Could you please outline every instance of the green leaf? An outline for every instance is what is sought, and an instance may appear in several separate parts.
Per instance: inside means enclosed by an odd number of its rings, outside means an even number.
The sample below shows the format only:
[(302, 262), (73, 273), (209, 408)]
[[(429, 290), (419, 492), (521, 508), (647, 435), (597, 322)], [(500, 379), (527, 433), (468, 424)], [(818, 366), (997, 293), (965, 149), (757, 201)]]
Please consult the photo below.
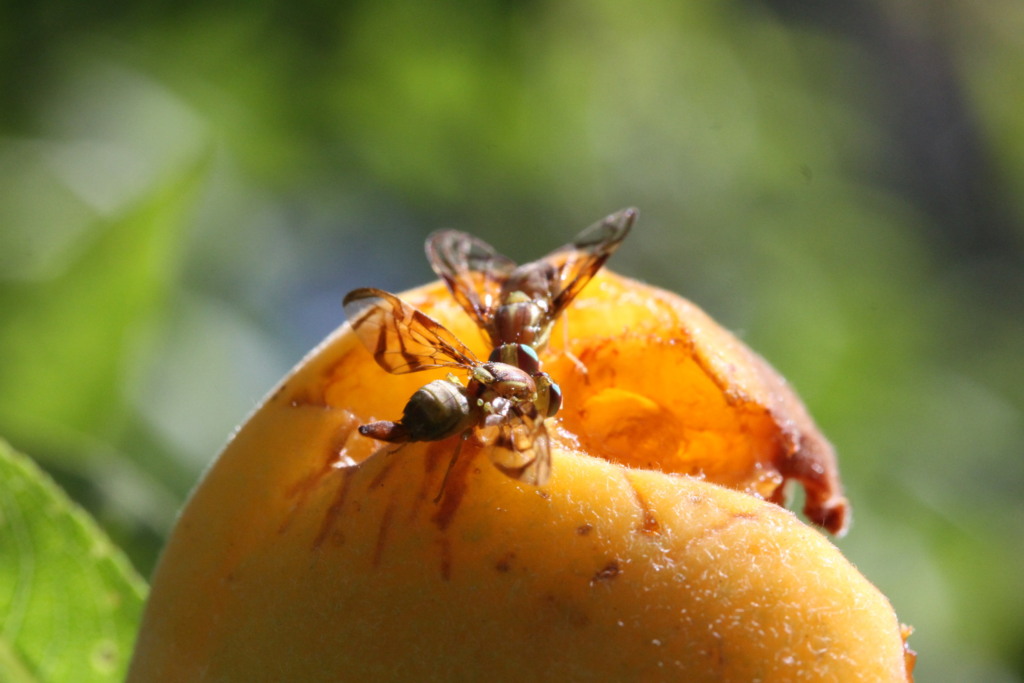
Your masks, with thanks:
[(69, 500), (48, 476), (26, 457), (16, 453), (0, 440), (0, 680), (19, 683), (23, 681), (112, 681), (124, 678), (147, 587), (120, 552), (86, 513)]
[(119, 211), (95, 215), (93, 222), (81, 233), (76, 244), (48, 277), (0, 282), (0, 382), (0, 432), (29, 445), (40, 460), (78, 463), (97, 454), (115, 437), (125, 415), (124, 379), (130, 375), (176, 276), (188, 220), (208, 172), (209, 155), (201, 149), (189, 162), (146, 187), (144, 193)]

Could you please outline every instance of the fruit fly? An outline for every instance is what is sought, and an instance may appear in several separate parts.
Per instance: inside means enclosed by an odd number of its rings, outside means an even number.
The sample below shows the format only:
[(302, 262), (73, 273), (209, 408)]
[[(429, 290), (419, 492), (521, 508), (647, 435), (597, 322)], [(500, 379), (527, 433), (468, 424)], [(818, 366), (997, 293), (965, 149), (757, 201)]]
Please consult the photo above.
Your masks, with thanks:
[(396, 375), (438, 368), (456, 368), (469, 373), (465, 385), (452, 373), (445, 379), (432, 381), (415, 392), (406, 404), (401, 420), (375, 422), (358, 427), (362, 435), (387, 442), (435, 441), (458, 435), (462, 436), (445, 474), (438, 500), (464, 440), (472, 435), (488, 449), (493, 465), (512, 478), (536, 485), (544, 485), (551, 474), (550, 440), (543, 420), (556, 414), (562, 402), (560, 389), (541, 368), (535, 351), (526, 344), (504, 344), (495, 348), (487, 362), (482, 362), (446, 327), (392, 294), (378, 289), (362, 288), (351, 291), (344, 299), (344, 309), (356, 334), (382, 368)]
[(610, 215), (585, 229), (570, 243), (533, 262), (518, 266), (483, 240), (455, 230), (444, 230), (432, 234), (426, 241), (427, 257), (434, 271), (444, 280), (455, 299), (488, 336), (492, 347), (518, 343), (541, 349), (547, 344), (554, 322), (618, 247), (629, 231), (637, 215), (637, 209), (629, 208)]

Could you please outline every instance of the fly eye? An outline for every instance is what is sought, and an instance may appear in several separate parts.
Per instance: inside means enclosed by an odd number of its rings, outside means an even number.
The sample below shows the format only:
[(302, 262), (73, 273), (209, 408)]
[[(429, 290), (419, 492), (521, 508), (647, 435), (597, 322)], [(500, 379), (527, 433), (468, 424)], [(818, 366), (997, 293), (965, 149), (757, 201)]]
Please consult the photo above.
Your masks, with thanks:
[(560, 408), (562, 403), (562, 392), (558, 384), (552, 382), (548, 387), (548, 402), (547, 417), (554, 417)]
[(540, 362), (536, 351), (529, 345), (513, 343), (507, 343), (495, 348), (491, 353), (488, 360), (492, 363), (502, 363), (516, 367), (531, 375), (536, 374), (540, 371)]
[(490, 353), (486, 360), (490, 362), (501, 362), (508, 366), (513, 366), (529, 375), (535, 375), (541, 372), (541, 359), (534, 348), (525, 344), (503, 344)]
[(531, 375), (540, 372), (540, 363), (539, 358), (536, 352), (531, 346), (523, 344), (516, 344), (516, 365)]

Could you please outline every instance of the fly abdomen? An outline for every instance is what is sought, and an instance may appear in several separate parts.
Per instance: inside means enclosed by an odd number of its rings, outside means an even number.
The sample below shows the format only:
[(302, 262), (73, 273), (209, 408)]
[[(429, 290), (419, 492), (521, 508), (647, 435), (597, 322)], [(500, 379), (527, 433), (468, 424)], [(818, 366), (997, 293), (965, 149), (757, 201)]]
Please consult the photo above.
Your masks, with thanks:
[(549, 331), (546, 319), (547, 315), (546, 311), (539, 301), (524, 299), (502, 304), (495, 311), (491, 329), (492, 343), (496, 344), (509, 343), (521, 343), (541, 347), (546, 342)]
[(359, 426), (358, 430), (360, 434), (378, 440), (393, 443), (403, 443), (414, 440), (410, 437), (409, 430), (402, 424), (398, 422), (386, 421), (379, 421)]
[(417, 390), (412, 396), (404, 408), (401, 426), (408, 433), (410, 441), (435, 441), (460, 433), (470, 428), (476, 421), (475, 409), (465, 395), (465, 389), (459, 385), (447, 380), (435, 380)]

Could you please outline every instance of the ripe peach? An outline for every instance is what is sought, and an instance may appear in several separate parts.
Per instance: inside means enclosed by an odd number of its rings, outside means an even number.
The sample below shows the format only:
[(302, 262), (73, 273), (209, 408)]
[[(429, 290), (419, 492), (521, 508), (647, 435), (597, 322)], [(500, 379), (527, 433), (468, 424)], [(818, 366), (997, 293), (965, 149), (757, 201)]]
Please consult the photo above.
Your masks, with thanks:
[[(847, 516), (831, 450), (789, 387), (768, 365), (688, 302), (668, 293), (605, 272), (597, 276), (567, 311), (571, 351), (585, 371), (559, 347), (564, 336), (558, 327), (542, 360), (565, 394), (564, 409), (552, 420), (553, 476), (542, 488), (516, 481), (489, 465), (484, 449), (469, 438), (437, 504), (433, 502), (456, 439), (395, 447), (360, 436), (356, 427), (374, 419), (397, 419), (411, 392), (444, 372), (394, 376), (382, 371), (346, 325), (311, 352), (237, 432), (190, 498), (157, 569), (129, 681), (314, 680), (905, 681), (910, 677), (903, 631), (888, 601), (818, 532), (778, 505), (784, 480), (792, 477), (806, 486), (808, 517), (832, 531), (843, 530)], [(439, 283), (405, 293), (403, 298), (441, 321), (484, 358), (483, 339)]]

